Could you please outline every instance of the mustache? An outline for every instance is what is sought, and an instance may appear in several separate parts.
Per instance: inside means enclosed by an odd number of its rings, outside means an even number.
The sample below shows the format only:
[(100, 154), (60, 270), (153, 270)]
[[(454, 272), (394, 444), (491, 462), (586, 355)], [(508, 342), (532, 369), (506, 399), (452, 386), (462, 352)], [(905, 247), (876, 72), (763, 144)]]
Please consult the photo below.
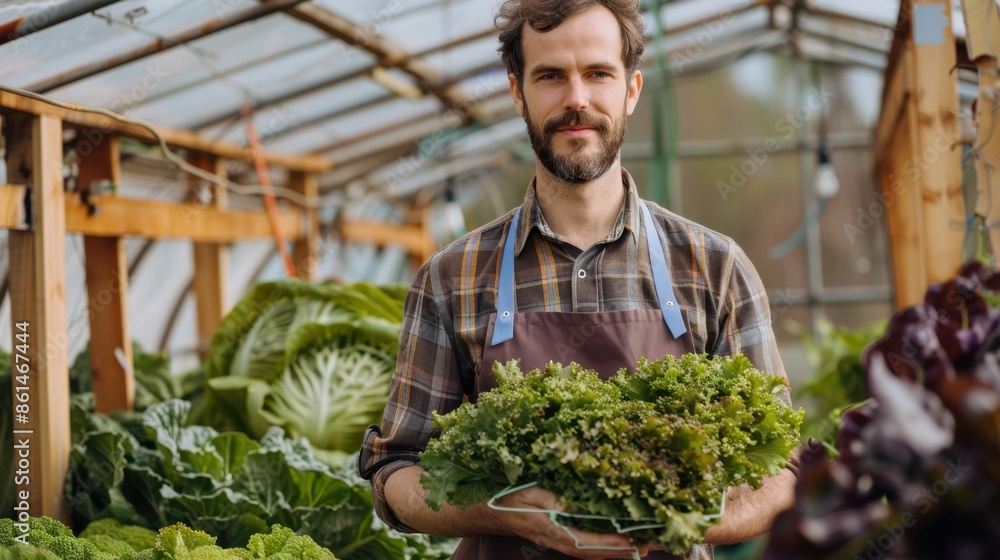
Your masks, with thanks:
[(604, 120), (581, 111), (573, 111), (564, 113), (560, 116), (546, 122), (543, 129), (546, 134), (553, 134), (559, 129), (565, 127), (586, 127), (591, 128), (600, 133), (607, 133), (609, 130), (609, 126)]

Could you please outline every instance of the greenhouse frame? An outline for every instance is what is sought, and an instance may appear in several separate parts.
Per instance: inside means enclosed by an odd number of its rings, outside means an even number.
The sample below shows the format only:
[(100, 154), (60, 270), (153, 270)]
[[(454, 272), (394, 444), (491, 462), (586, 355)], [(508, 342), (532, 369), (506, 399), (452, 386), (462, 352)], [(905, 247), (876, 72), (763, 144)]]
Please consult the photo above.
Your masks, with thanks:
[[(29, 486), (32, 510), (67, 521), (63, 492), (72, 448), (67, 377), (74, 356), (89, 349), (96, 411), (133, 410), (136, 397), (133, 343), (169, 358), (174, 375), (199, 366), (225, 316), (254, 284), (293, 276), (315, 282), (409, 284), (420, 264), (443, 246), (519, 205), (536, 166), (523, 119), (516, 114), (497, 49), (496, 0), (48, 0), (0, 2), (0, 347), (14, 354), (25, 325), (31, 325), (32, 422), (36, 471)], [(646, 26), (645, 85), (620, 156), (644, 197), (733, 238), (754, 262), (770, 297), (773, 326), (793, 388), (817, 366), (808, 349), (835, 327), (859, 328), (923, 300), (927, 286), (948, 280), (971, 258), (993, 262), (1000, 239), (995, 208), (1000, 202), (1000, 141), (995, 141), (1000, 16), (993, 0), (638, 0)]]

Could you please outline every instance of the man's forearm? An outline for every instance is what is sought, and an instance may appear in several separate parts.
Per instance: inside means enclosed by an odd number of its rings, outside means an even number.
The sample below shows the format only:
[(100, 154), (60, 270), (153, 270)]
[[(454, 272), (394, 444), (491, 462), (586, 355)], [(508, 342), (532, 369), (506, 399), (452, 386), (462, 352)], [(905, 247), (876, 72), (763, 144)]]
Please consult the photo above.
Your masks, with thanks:
[[(560, 507), (557, 497), (550, 492), (536, 487), (524, 488), (503, 498), (504, 505), (519, 511), (506, 512), (495, 510), (482, 503), (465, 509), (446, 505), (436, 512), (430, 509), (423, 500), (427, 493), (418, 483), (424, 471), (419, 465), (401, 469), (390, 475), (385, 483), (384, 494), (389, 507), (398, 520), (417, 531), (442, 536), (462, 537), (491, 535), (519, 537), (536, 544), (538, 551), (554, 550), (575, 558), (588, 559), (603, 559), (634, 548), (625, 536), (618, 534), (601, 534), (573, 529), (568, 530), (555, 526), (545, 512)], [(635, 544), (641, 556), (645, 556), (650, 548), (646, 543)], [(580, 543), (585, 543), (585, 548), (580, 548)]]
[(784, 469), (773, 477), (767, 478), (760, 489), (752, 491), (749, 487), (731, 488), (727, 496), (725, 512), (718, 525), (712, 527), (706, 532), (705, 542), (709, 544), (732, 544), (746, 541), (769, 531), (777, 515), (793, 506), (796, 476), (790, 469)]
[(507, 534), (498, 512), (482, 504), (463, 509), (446, 504), (438, 511), (432, 510), (424, 500), (428, 492), (420, 485), (420, 479), (425, 471), (419, 466), (411, 466), (399, 470), (389, 476), (385, 483), (385, 493), (386, 501), (394, 514), (403, 523), (419, 532), (446, 537), (464, 537), (497, 534)]

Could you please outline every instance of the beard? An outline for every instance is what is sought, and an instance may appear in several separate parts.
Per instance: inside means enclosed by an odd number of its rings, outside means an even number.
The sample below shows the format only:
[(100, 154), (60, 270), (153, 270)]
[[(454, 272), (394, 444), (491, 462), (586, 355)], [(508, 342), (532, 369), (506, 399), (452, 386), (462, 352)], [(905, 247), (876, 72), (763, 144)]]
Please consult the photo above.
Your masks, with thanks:
[[(527, 105), (525, 104), (524, 111), (530, 143), (538, 159), (546, 169), (559, 179), (567, 183), (577, 184), (589, 182), (603, 175), (617, 159), (626, 133), (627, 112), (625, 105), (617, 122), (608, 123), (600, 118), (581, 111), (571, 111), (546, 121), (539, 130), (532, 121)], [(553, 137), (560, 127), (591, 127), (597, 135), (596, 153), (587, 154), (590, 138), (578, 138), (569, 140), (570, 153), (566, 154), (556, 154), (553, 147)]]

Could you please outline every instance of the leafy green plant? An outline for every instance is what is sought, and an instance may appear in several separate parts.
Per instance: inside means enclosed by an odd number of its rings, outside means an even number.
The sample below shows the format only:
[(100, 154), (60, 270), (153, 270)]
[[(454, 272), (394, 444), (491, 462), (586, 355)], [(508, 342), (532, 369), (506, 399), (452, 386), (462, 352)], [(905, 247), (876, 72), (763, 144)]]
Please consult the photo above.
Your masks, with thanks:
[(13, 517), (14, 511), (17, 486), (11, 483), (14, 479), (15, 461), (13, 450), (14, 443), (13, 438), (13, 382), (10, 355), (0, 349), (0, 445), (4, 451), (0, 456), (0, 480), (7, 481), (0, 492), (0, 517)]
[(156, 532), (144, 527), (132, 525), (125, 525), (112, 518), (106, 518), (92, 522), (79, 534), (80, 538), (88, 539), (96, 543), (110, 541), (123, 543), (133, 551), (140, 551), (156, 547)]
[[(133, 411), (117, 410), (111, 413), (112, 418), (128, 432), (140, 439), (144, 438), (141, 413), (153, 404), (176, 398), (191, 401), (193, 414), (207, 406), (204, 390), (204, 369), (200, 367), (181, 375), (173, 375), (171, 371), (169, 358), (163, 354), (146, 352), (138, 343), (133, 342), (133, 367), (135, 386), (134, 407)], [(69, 369), (71, 398), (83, 409), (92, 412), (95, 406), (94, 402), (89, 345), (78, 354)]]
[(27, 527), (19, 527), (20, 524), (9, 518), (0, 519), (0, 550), (24, 549), (18, 555), (25, 557), (50, 558), (49, 556), (59, 559), (88, 560), (116, 560), (120, 556), (101, 551), (96, 544), (87, 539), (77, 539), (69, 528), (58, 521), (48, 517), (32, 517), (26, 523)]
[[(133, 367), (136, 392), (134, 406), (137, 411), (142, 411), (152, 404), (175, 398), (183, 398), (189, 400), (196, 398), (201, 391), (202, 382), (197, 370), (182, 376), (173, 375), (170, 371), (170, 359), (160, 353), (148, 353), (137, 343), (133, 341)], [(92, 375), (89, 346), (77, 355), (69, 369), (71, 394), (80, 394), (92, 391)]]
[(798, 333), (808, 356), (809, 366), (815, 374), (803, 383), (797, 385), (796, 402), (804, 405), (806, 413), (802, 428), (803, 444), (811, 437), (824, 445), (831, 453), (835, 453), (834, 442), (842, 424), (841, 415), (844, 410), (866, 399), (867, 395), (864, 386), (864, 367), (861, 361), (862, 352), (886, 332), (886, 321), (879, 321), (858, 329), (853, 329), (835, 326), (826, 319), (818, 323), (818, 335), (815, 339), (808, 330), (798, 325), (789, 325), (789, 330)]
[(259, 559), (282, 560), (337, 560), (331, 552), (321, 547), (309, 535), (297, 535), (288, 528), (276, 525), (250, 537), (246, 548), (223, 549), (216, 544), (216, 538), (178, 523), (161, 529), (157, 532), (141, 527), (125, 526), (106, 520), (98, 521), (90, 525), (78, 537), (74, 537), (70, 529), (58, 521), (47, 517), (28, 519), (27, 545), (14, 539), (22, 534), (11, 519), (0, 519), (0, 557), (27, 558), (66, 560), (254, 560)]
[(368, 284), (322, 285), (296, 281), (285, 281), (256, 285), (227, 316), (214, 337), (205, 365), (210, 398), (214, 405), (193, 420), (225, 429), (236, 429), (260, 438), (273, 426), (281, 427), (292, 437), (305, 437), (312, 443), (318, 457), (335, 466), (360, 447), (365, 426), (378, 421), (384, 406), (397, 353), (402, 310), (401, 291), (386, 291)]
[[(597, 373), (574, 364), (565, 367), (551, 362), (546, 369), (522, 373), (515, 362), (494, 365), (493, 374), (500, 386), (446, 415), (435, 415), (433, 421), (441, 436), (431, 440), (421, 457), (428, 504), (435, 509), (447, 502), (463, 508), (483, 502), (510, 486), (535, 483), (560, 497), (569, 513), (615, 518), (624, 526), (655, 520), (661, 527), (641, 529), (628, 534), (637, 540), (657, 542), (671, 553), (682, 554), (701, 539), (706, 529), (717, 521), (708, 516), (721, 510), (724, 489), (745, 483), (758, 489), (766, 476), (775, 474), (785, 466), (798, 442), (801, 415), (782, 401), (788, 384), (781, 378), (755, 370), (745, 356), (713, 357), (689, 354), (678, 360), (672, 356), (654, 363), (641, 358), (633, 375), (622, 371), (605, 383)], [(604, 532), (616, 530), (609, 521), (568, 517), (562, 521), (582, 528)]]
[[(143, 413), (140, 437), (105, 415), (93, 413), (77, 403), (73, 411), (73, 446), (65, 495), (76, 526), (83, 527), (95, 520), (108, 517), (154, 529), (179, 522), (211, 535), (224, 547), (246, 546), (254, 534), (265, 532), (275, 523), (312, 537), (343, 560), (397, 560), (405, 558), (425, 558), (415, 551), (429, 550), (431, 543), (423, 536), (403, 536), (390, 532), (374, 520), (372, 496), (367, 485), (346, 469), (335, 471), (314, 457), (307, 439), (289, 440), (280, 428), (271, 428), (259, 442), (239, 432), (220, 433), (211, 427), (187, 425), (190, 403), (178, 399), (152, 405)], [(447, 558), (430, 554), (427, 558)]]

